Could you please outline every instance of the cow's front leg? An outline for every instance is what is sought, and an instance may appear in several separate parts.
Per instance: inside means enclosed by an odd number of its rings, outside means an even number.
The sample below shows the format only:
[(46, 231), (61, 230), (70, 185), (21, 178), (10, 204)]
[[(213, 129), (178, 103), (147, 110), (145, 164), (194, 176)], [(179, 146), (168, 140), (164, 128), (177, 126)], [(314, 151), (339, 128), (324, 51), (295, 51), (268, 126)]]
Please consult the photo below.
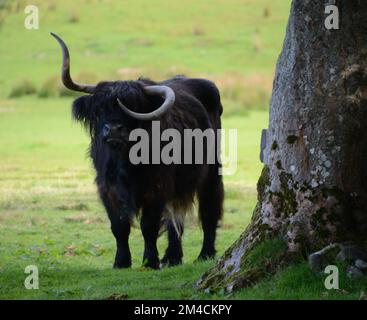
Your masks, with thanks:
[(114, 264), (114, 268), (127, 268), (131, 266), (131, 255), (128, 242), (130, 231), (130, 223), (128, 218), (121, 214), (121, 206), (119, 205), (118, 196), (115, 188), (111, 188), (107, 190), (103, 188), (99, 188), (100, 193), (102, 201), (105, 207), (108, 214), (111, 224), (111, 230), (116, 240), (116, 252)]
[(130, 224), (128, 220), (123, 221), (119, 221), (111, 221), (111, 229), (116, 240), (116, 245), (117, 249), (116, 250), (115, 261), (113, 267), (116, 268), (127, 268), (131, 266), (131, 255), (128, 242), (130, 231)]
[(135, 213), (135, 205), (133, 199), (134, 195), (132, 191), (127, 188), (124, 183), (120, 182), (117, 187), (118, 209), (118, 214), (116, 218), (116, 222), (112, 222), (112, 231), (116, 239), (116, 243), (117, 247), (115, 259), (114, 268), (126, 268), (131, 266), (131, 255), (128, 242), (130, 233), (130, 221)]
[(143, 266), (148, 268), (159, 269), (160, 262), (157, 247), (157, 240), (161, 223), (161, 219), (164, 206), (164, 202), (155, 202), (154, 204), (150, 204), (143, 207), (143, 211), (141, 221), (141, 228), (144, 239), (144, 245)]

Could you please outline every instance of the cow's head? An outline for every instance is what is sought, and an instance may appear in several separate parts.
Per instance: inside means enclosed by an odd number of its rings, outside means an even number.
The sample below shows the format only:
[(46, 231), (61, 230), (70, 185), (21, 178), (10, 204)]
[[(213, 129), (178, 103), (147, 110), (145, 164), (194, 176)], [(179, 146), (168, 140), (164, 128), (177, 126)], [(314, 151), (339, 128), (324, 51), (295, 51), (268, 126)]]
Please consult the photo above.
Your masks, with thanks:
[[(85, 124), (90, 130), (92, 139), (97, 139), (113, 147), (119, 146), (127, 144), (130, 130), (135, 127), (137, 121), (144, 121), (157, 120), (168, 110), (174, 105), (175, 99), (175, 94), (173, 90), (167, 86), (157, 85), (147, 85), (141, 81), (125, 81), (103, 82), (96, 85), (84, 84), (80, 84), (73, 81), (70, 75), (70, 57), (68, 49), (63, 40), (55, 34), (51, 33), (61, 46), (63, 58), (62, 63), (62, 81), (66, 88), (75, 91), (87, 93), (88, 95), (82, 96), (76, 99), (73, 104), (73, 117), (77, 120)], [(132, 108), (137, 111), (129, 109)]]

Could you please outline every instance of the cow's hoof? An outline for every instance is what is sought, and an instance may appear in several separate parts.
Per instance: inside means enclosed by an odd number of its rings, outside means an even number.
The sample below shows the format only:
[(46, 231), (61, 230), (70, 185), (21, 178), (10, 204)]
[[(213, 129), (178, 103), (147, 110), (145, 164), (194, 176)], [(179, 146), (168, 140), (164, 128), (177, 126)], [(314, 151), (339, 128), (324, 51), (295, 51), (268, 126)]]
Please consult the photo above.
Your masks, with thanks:
[(215, 253), (201, 253), (195, 261), (195, 262), (199, 262), (204, 261), (211, 260), (215, 258)]
[(153, 260), (144, 260), (143, 263), (142, 267), (146, 269), (153, 269), (155, 270), (160, 269), (160, 264), (159, 259), (155, 260), (155, 259)]
[(131, 261), (129, 262), (119, 262), (115, 261), (113, 265), (114, 270), (115, 269), (119, 269), (130, 268), (131, 266)]
[(180, 265), (182, 264), (182, 258), (180, 257), (164, 257), (161, 261), (161, 267), (170, 267)]

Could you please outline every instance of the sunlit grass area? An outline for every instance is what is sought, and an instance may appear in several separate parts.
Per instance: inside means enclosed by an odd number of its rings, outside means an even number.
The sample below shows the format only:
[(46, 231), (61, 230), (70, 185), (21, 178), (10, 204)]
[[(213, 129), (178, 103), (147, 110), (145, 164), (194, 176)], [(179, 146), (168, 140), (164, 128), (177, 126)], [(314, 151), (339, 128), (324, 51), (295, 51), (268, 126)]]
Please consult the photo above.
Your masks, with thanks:
[[(76, 6), (74, 1), (68, 0), (62, 1), (50, 0), (46, 1), (2, 0), (11, 8), (3, 15), (0, 34), (0, 59), (1, 63), (0, 96), (19, 95), (29, 92), (42, 97), (66, 93), (58, 84), (60, 58), (60, 50), (54, 39), (48, 34), (51, 31), (61, 35), (69, 45), (72, 56), (72, 73), (78, 79), (85, 81), (95, 81), (109, 79), (132, 79), (142, 76), (150, 77), (158, 80), (177, 74), (185, 74), (189, 76), (204, 76), (213, 79), (219, 86), (227, 106), (227, 115), (231, 112), (242, 112), (244, 107), (267, 109), (276, 59), (282, 44), (290, 2), (286, 0), (277, 1), (259, 0), (174, 1), (160, 0), (152, 2), (144, 0), (131, 1), (128, 5), (112, 0), (78, 0)], [(24, 25), (24, 7), (28, 4), (37, 5), (39, 9), (40, 23), (40, 30), (25, 30)]]

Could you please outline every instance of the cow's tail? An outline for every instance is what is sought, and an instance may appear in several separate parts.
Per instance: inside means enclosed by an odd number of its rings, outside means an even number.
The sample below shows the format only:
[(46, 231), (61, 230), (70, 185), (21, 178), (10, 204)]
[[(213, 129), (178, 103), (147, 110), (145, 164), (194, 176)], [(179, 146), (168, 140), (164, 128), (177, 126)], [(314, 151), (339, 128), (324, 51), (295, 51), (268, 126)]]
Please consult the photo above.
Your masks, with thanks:
[(168, 205), (165, 208), (163, 215), (162, 224), (162, 225), (160, 233), (161, 234), (166, 231), (166, 227), (169, 221), (172, 224), (179, 238), (182, 234), (186, 216), (187, 214), (191, 214), (193, 211), (192, 205), (190, 208), (178, 206)]

